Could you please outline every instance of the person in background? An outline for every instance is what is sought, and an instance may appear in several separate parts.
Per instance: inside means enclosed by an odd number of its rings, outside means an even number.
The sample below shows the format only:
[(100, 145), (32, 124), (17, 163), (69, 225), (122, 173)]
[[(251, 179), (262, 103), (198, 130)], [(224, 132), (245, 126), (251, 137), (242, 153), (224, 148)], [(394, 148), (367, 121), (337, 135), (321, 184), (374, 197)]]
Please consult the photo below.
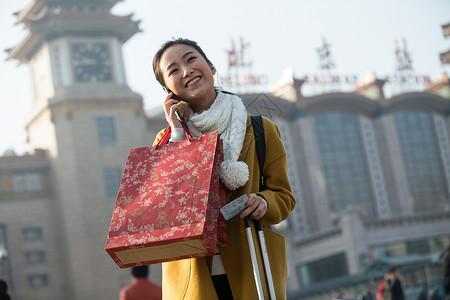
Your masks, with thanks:
[(442, 298), (439, 291), (438, 287), (434, 284), (431, 284), (430, 287), (428, 294), (428, 296), (427, 300), (441, 300)]
[(344, 295), (342, 291), (338, 291), (336, 295), (335, 300), (340, 300), (344, 299)]
[(7, 291), (8, 289), (7, 283), (4, 280), (0, 279), (0, 300), (9, 300), (11, 299)]
[(161, 286), (155, 283), (151, 282), (148, 278), (149, 271), (149, 267), (147, 266), (131, 267), (131, 273), (133, 277), (133, 282), (129, 285), (123, 288), (120, 293), (120, 300), (162, 300), (162, 290)]
[(390, 268), (386, 276), (385, 281), (386, 281), (385, 286), (388, 292), (389, 292), (390, 300), (405, 300), (402, 285), (400, 281), (397, 277), (397, 272), (395, 268)]
[(443, 266), (443, 279), (444, 293), (445, 299), (450, 299), (450, 244), (443, 252), (441, 258), (442, 258)]
[(384, 299), (385, 285), (385, 280), (383, 279), (381, 279), (378, 286), (376, 293), (376, 300), (382, 300)]
[(372, 287), (373, 286), (369, 285), (368, 284), (366, 293), (362, 298), (362, 300), (374, 300), (376, 299), (372, 291)]
[(426, 284), (422, 289), (419, 295), (416, 300), (427, 300), (428, 298), (428, 287)]

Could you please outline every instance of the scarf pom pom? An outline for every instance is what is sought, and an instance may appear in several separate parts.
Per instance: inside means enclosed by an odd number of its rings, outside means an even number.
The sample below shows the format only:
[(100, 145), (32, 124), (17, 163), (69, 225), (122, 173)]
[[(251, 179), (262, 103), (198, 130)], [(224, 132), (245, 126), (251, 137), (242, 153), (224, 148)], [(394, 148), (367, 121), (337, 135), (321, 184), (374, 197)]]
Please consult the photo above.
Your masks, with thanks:
[(221, 163), (219, 176), (224, 184), (228, 189), (233, 190), (243, 186), (249, 179), (249, 171), (248, 167), (246, 163), (241, 161), (226, 160)]

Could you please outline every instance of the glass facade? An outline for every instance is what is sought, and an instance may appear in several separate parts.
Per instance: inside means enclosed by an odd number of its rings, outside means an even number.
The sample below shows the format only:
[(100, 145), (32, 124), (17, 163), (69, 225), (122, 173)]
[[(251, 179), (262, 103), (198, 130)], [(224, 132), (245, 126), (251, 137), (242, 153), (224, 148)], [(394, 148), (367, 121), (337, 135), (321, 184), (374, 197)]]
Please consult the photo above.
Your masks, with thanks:
[(412, 205), (415, 212), (428, 212), (444, 209), (448, 196), (444, 173), (440, 156), (438, 142), (436, 136), (432, 115), (429, 111), (415, 110), (405, 110), (394, 113), (395, 122), (404, 165), (408, 182), (410, 195), (409, 196)]
[(446, 235), (445, 236), (427, 237), (429, 238), (404, 241), (377, 246), (371, 248), (372, 257), (378, 259), (389, 258), (402, 257), (410, 255), (419, 255), (440, 254), (444, 249), (450, 245), (450, 237)]
[(328, 111), (330, 112), (319, 113), (314, 115), (314, 119), (319, 149), (330, 205), (330, 209), (332, 213), (351, 209), (359, 211), (362, 216), (373, 217), (377, 216), (375, 205), (362, 139), (359, 127), (358, 117), (355, 113), (336, 111)]
[(348, 275), (348, 271), (346, 257), (345, 253), (339, 253), (339, 254), (328, 257), (306, 264), (301, 265), (297, 268), (298, 276), (303, 287), (304, 286), (308, 286), (316, 283), (321, 282)]

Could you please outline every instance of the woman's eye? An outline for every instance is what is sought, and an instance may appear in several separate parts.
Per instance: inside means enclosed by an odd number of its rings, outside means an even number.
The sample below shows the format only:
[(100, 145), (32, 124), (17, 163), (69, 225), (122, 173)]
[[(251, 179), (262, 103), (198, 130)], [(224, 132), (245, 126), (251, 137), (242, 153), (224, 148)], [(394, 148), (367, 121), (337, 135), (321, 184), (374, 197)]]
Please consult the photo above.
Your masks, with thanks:
[(188, 57), (188, 62), (191, 62), (195, 60), (197, 58), (195, 57), (190, 57), (189, 59)]
[(169, 72), (169, 76), (175, 73), (178, 69), (173, 69)]

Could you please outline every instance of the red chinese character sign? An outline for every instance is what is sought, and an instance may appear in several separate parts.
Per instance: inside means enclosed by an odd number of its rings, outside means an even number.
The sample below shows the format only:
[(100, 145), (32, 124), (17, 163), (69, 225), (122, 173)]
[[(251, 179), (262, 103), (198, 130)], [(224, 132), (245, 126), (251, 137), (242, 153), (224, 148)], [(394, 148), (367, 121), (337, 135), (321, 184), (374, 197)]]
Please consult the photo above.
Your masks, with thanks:
[(412, 62), (412, 58), (410, 53), (407, 48), (407, 44), (405, 39), (402, 39), (402, 48), (399, 44), (397, 40), (395, 40), (395, 48), (394, 52), (396, 64), (396, 72), (386, 77), (387, 85), (388, 89), (389, 88), (392, 95), (420, 90), (423, 90), (426, 85), (431, 82), (430, 76), (417, 74), (414, 70)]
[(249, 57), (250, 50), (249, 52), (250, 43), (243, 40), (242, 36), (239, 40), (239, 45), (237, 48), (234, 40), (231, 40), (231, 49), (226, 50), (228, 58), (228, 75), (219, 77), (219, 84), (225, 88), (235, 92), (248, 92), (255, 89), (259, 89), (268, 83), (266, 76), (260, 75), (254, 75), (252, 71), (252, 66), (253, 64)]

